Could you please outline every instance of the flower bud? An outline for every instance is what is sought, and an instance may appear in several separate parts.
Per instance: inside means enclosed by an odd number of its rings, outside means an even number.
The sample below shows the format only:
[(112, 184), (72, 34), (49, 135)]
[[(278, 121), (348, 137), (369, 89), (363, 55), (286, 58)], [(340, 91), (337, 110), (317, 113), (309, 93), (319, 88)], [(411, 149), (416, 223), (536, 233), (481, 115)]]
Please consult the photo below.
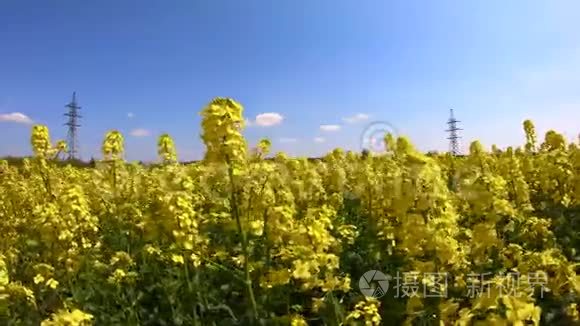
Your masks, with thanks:
[(205, 161), (226, 162), (233, 165), (236, 171), (246, 158), (246, 141), (241, 133), (244, 121), (242, 116), (243, 108), (240, 104), (233, 100), (228, 98), (216, 98), (207, 106), (201, 111), (202, 119), (202, 132), (201, 137), (206, 147)]
[(35, 125), (33, 128), (31, 138), (31, 143), (35, 156), (39, 157), (46, 158), (51, 148), (50, 137), (48, 127), (43, 125)]
[(123, 154), (124, 150), (124, 139), (122, 135), (119, 131), (113, 130), (114, 131), (109, 131), (106, 135), (102, 145), (102, 153), (105, 158), (114, 159), (118, 159)]
[(164, 134), (159, 137), (158, 144), (158, 154), (164, 163), (173, 163), (177, 161), (177, 156), (175, 147), (173, 139), (167, 134)]

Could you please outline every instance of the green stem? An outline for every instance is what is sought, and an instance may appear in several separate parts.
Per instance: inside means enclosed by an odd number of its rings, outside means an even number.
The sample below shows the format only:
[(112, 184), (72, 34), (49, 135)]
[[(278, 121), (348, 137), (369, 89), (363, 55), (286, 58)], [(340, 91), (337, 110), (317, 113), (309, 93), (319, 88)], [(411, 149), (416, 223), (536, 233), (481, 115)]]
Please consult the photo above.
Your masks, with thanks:
[(118, 161), (114, 160), (112, 162), (112, 175), (113, 187), (116, 195), (117, 177), (117, 173), (116, 168), (117, 162)]
[(270, 249), (270, 242), (268, 236), (268, 209), (267, 207), (264, 211), (263, 216), (264, 225), (263, 230), (263, 236), (265, 244), (265, 254), (264, 252), (266, 259), (266, 267), (269, 268), (271, 264)]
[(341, 325), (338, 308), (336, 300), (336, 298), (333, 293), (332, 291), (328, 293), (331, 296), (333, 308), (333, 313), (335, 325)]
[(240, 233), (242, 242), (242, 247), (244, 259), (244, 265), (245, 283), (247, 290), (252, 310), (252, 319), (254, 323), (258, 317), (257, 306), (253, 290), (252, 281), (250, 276), (249, 265), (249, 258), (248, 242), (245, 231), (243, 229), (240, 217), (236, 193), (236, 188), (234, 182), (233, 168), (228, 159), (228, 172), (230, 180), (231, 190), (232, 213), (236, 220), (238, 231)]
[(38, 162), (38, 166), (40, 171), (41, 177), (44, 183), (46, 191), (53, 200), (57, 197), (53, 194), (51, 185), (50, 181), (50, 177), (47, 171), (48, 167), (48, 162), (45, 161), (46, 166), (42, 164), (42, 160), (44, 160), (44, 158), (40, 158)]
[[(188, 297), (190, 296), (193, 291), (193, 287), (190, 278), (188, 266), (188, 262), (184, 263), (184, 268), (185, 276), (188, 288)], [(198, 317), (196, 309), (196, 305), (193, 305), (192, 309), (193, 315), (193, 325), (196, 326), (198, 325), (198, 321), (199, 317)], [(197, 291), (197, 286), (196, 289)]]

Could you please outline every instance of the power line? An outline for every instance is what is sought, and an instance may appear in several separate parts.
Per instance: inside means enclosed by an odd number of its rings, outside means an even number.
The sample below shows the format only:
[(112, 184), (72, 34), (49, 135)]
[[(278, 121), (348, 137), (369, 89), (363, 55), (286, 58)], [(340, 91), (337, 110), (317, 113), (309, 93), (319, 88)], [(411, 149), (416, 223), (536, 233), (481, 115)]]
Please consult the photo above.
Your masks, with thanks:
[(455, 156), (459, 155), (459, 144), (458, 139), (462, 138), (458, 136), (458, 131), (464, 130), (462, 129), (457, 127), (457, 123), (461, 122), (460, 121), (455, 119), (453, 109), (450, 110), (450, 115), (449, 119), (447, 123), (449, 125), (449, 129), (445, 131), (449, 133), (448, 141), (449, 139), (449, 147), (451, 154)]
[(77, 159), (78, 149), (78, 141), (77, 136), (78, 128), (81, 126), (78, 122), (81, 117), (82, 117), (79, 113), (80, 108), (77, 104), (76, 97), (76, 92), (73, 92), (72, 101), (64, 107), (69, 109), (68, 113), (63, 114), (68, 117), (68, 122), (63, 125), (68, 126), (67, 140), (69, 153), (68, 159)]

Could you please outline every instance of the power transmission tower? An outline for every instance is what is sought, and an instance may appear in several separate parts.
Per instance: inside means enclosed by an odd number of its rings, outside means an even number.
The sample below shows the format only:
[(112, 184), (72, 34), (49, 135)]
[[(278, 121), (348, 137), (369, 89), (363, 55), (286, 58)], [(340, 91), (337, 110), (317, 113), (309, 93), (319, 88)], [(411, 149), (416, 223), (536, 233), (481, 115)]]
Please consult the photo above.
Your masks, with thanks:
[(78, 151), (77, 130), (81, 125), (77, 121), (82, 117), (79, 113), (80, 108), (77, 104), (76, 99), (76, 92), (73, 92), (72, 101), (64, 107), (69, 109), (68, 113), (63, 114), (68, 117), (68, 122), (63, 125), (68, 126), (67, 140), (69, 153), (68, 158), (69, 160), (78, 158), (77, 155)]
[(458, 131), (464, 130), (462, 129), (457, 127), (457, 123), (461, 122), (457, 120), (456, 120), (454, 116), (454, 112), (452, 108), (450, 111), (450, 117), (447, 123), (449, 125), (449, 129), (445, 131), (449, 133), (448, 141), (449, 139), (449, 145), (451, 154), (455, 156), (459, 155), (459, 146), (458, 139), (461, 139), (458, 135)]

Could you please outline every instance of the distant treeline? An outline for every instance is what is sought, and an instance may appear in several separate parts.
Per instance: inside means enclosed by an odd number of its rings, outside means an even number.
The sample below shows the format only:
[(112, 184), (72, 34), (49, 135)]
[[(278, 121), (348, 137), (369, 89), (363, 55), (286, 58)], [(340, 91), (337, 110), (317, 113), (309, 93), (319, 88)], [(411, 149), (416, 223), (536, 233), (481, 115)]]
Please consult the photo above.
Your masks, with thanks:
[[(70, 165), (75, 167), (86, 168), (94, 168), (98, 162), (98, 160), (92, 159), (89, 161), (85, 161), (77, 159), (71, 159), (73, 160), (65, 159), (56, 159), (51, 161), (56, 164), (62, 166)], [(16, 157), (8, 156), (6, 157), (0, 157), (0, 161), (4, 160), (8, 162), (9, 165), (19, 167), (23, 165), (23, 160), (27, 158), (31, 159), (34, 157)], [(137, 161), (138, 164), (145, 166), (149, 166), (151, 167), (160, 164), (156, 162), (147, 162)], [(183, 161), (178, 163), (183, 165), (187, 165), (194, 164), (201, 161)], [(315, 161), (321, 158), (306, 158), (310, 161)], [(274, 158), (266, 158), (267, 161)], [(131, 163), (130, 161), (126, 163)]]
[[(55, 159), (53, 162), (58, 165), (64, 166), (71, 165), (75, 167), (88, 168), (94, 168), (99, 160), (92, 159), (89, 161), (85, 161), (78, 159)], [(6, 157), (0, 157), (0, 160), (4, 160), (8, 162), (9, 165), (16, 166), (22, 166), (24, 158), (32, 159), (32, 157), (16, 157), (8, 156)], [(139, 165), (150, 166), (155, 166), (160, 163), (154, 162), (146, 162), (138, 161)], [(184, 161), (179, 163), (185, 165), (194, 164), (200, 161)], [(322, 159), (321, 157), (308, 157), (307, 160), (310, 161), (318, 161)], [(425, 154), (428, 156), (436, 156), (440, 154), (435, 151), (431, 151)], [(367, 150), (363, 150), (361, 154), (365, 157), (369, 155), (369, 153)], [(264, 159), (268, 160), (275, 159), (272, 157)]]
[[(94, 168), (99, 161), (94, 159), (89, 160), (91, 161), (86, 161), (78, 159), (55, 159), (51, 161), (57, 165), (64, 166), (70, 165), (75, 167), (86, 168)], [(23, 165), (23, 160), (28, 158), (29, 159), (33, 159), (33, 157), (16, 157), (8, 156), (6, 157), (0, 157), (0, 161), (5, 160), (10, 165), (19, 167)], [(147, 162), (137, 161), (138, 164), (145, 166), (155, 166), (160, 163), (154, 162)], [(185, 165), (194, 164), (200, 161), (184, 161), (179, 163)], [(131, 162), (126, 163), (134, 163), (135, 161)]]
[[(56, 159), (52, 162), (54, 162), (58, 165), (66, 166), (67, 165), (71, 165), (77, 167), (95, 167), (95, 160), (88, 161), (84, 161), (77, 159), (72, 159), (70, 160), (66, 159), (64, 160)], [(8, 156), (6, 157), (0, 157), (0, 160), (4, 160), (8, 162), (9, 165), (18, 166), (23, 166), (23, 160), (27, 158), (32, 160), (32, 157), (16, 157)]]

